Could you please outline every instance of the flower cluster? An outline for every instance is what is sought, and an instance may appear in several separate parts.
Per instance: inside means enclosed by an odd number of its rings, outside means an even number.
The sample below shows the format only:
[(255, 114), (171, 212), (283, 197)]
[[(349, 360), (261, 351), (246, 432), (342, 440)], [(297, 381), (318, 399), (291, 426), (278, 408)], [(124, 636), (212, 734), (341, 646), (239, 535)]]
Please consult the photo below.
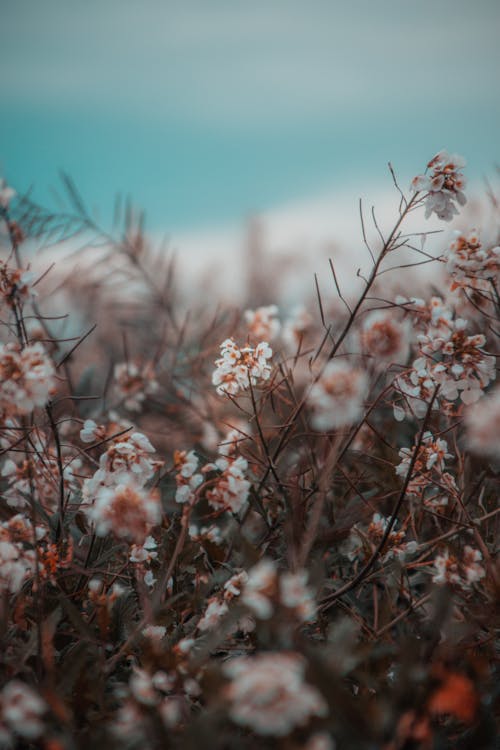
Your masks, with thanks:
[(451, 155), (443, 149), (427, 164), (427, 169), (432, 171), (425, 174), (416, 176), (412, 181), (411, 186), (415, 192), (425, 191), (427, 193), (425, 201), (425, 215), (427, 219), (434, 212), (438, 218), (450, 222), (458, 212), (455, 202), (462, 206), (466, 204), (466, 198), (463, 192), (465, 185), (465, 179), (459, 170), (465, 167), (466, 162), (462, 157), (455, 154)]
[(45, 530), (39, 527), (34, 530), (30, 521), (20, 513), (0, 524), (0, 596), (18, 593), (25, 582), (34, 575), (36, 564), (36, 555), (34, 546), (45, 534)]
[(484, 247), (480, 240), (477, 232), (473, 231), (467, 235), (457, 231), (455, 238), (449, 246), (445, 254), (447, 272), (451, 279), (451, 290), (462, 288), (476, 290), (480, 289), (487, 290), (491, 287), (491, 281), (495, 282), (500, 272), (500, 246)]
[(271, 366), (269, 362), (272, 356), (272, 350), (266, 342), (261, 342), (254, 348), (250, 346), (239, 348), (232, 338), (225, 340), (220, 346), (221, 357), (215, 361), (216, 368), (212, 376), (212, 382), (220, 396), (225, 393), (233, 396), (244, 390), (261, 382), (269, 380), (271, 372)]
[(48, 707), (44, 700), (29, 686), (18, 680), (10, 680), (0, 692), (0, 746), (5, 747), (10, 747), (14, 745), (14, 736), (20, 737), (29, 742), (35, 740), (41, 736), (44, 730), (43, 716), (48, 711)]
[(205, 480), (206, 484), (204, 495), (209, 505), (217, 511), (229, 511), (233, 513), (238, 513), (245, 507), (250, 489), (251, 484), (245, 475), (248, 469), (248, 462), (241, 456), (237, 456), (235, 442), (236, 433), (231, 432), (219, 447), (219, 457), (213, 462), (206, 463), (203, 467), (199, 468), (199, 460), (194, 451), (184, 452), (177, 451), (174, 456), (174, 462), (176, 470), (176, 501), (180, 503), (193, 503), (198, 496), (200, 487), (208, 475), (214, 475)]
[(289, 733), (293, 728), (304, 725), (312, 716), (325, 716), (328, 712), (327, 704), (318, 690), (304, 681), (305, 663), (297, 653), (264, 653), (251, 658), (241, 657), (232, 659), (224, 666), (224, 673), (230, 680), (225, 695), (230, 704), (229, 712), (233, 721), (243, 726), (250, 727), (260, 735), (283, 736)]
[(114, 390), (117, 397), (129, 411), (140, 411), (147, 396), (153, 395), (158, 392), (159, 386), (155, 374), (155, 369), (152, 363), (147, 363), (142, 366), (135, 362), (116, 363), (114, 370)]
[(279, 574), (275, 564), (270, 559), (264, 558), (257, 563), (249, 572), (243, 591), (242, 602), (258, 619), (269, 619), (273, 614), (276, 605), (280, 605), (293, 613), (299, 622), (307, 622), (313, 620), (316, 614), (315, 598), (307, 584), (308, 576), (306, 571), (286, 572)]
[(409, 326), (407, 321), (400, 321), (396, 319), (393, 313), (389, 311), (377, 310), (366, 316), (362, 326), (361, 339), (363, 351), (372, 358), (373, 367), (384, 367), (391, 363), (404, 364), (408, 356), (409, 348)]
[(465, 546), (460, 560), (447, 549), (440, 555), (435, 558), (433, 563), (435, 571), (432, 579), (434, 583), (455, 585), (465, 590), (469, 589), (486, 575), (484, 568), (481, 564), (482, 559), (482, 555), (480, 551), (469, 546)]
[(152, 527), (159, 522), (161, 513), (158, 492), (144, 487), (162, 463), (151, 458), (154, 449), (150, 442), (142, 433), (135, 432), (129, 435), (122, 435), (114, 441), (100, 457), (99, 468), (91, 478), (85, 480), (83, 484), (83, 495), (87, 503), (86, 512), (90, 520), (95, 523), (97, 535), (104, 536), (110, 531), (120, 538), (130, 539), (137, 544), (142, 543)]
[(44, 406), (48, 399), (55, 392), (55, 369), (42, 344), (38, 343), (28, 345), (23, 348), (18, 344), (10, 343), (4, 344), (0, 342), (0, 414), (4, 417), (30, 414), (35, 408)]
[(261, 340), (270, 341), (276, 338), (280, 332), (281, 326), (278, 316), (278, 306), (273, 304), (268, 306), (260, 307), (255, 310), (246, 310), (244, 313), (244, 319), (248, 327), (248, 332), (250, 337), (256, 340)]
[(408, 412), (419, 418), (424, 416), (435, 390), (439, 385), (439, 398), (434, 403), (434, 409), (439, 408), (439, 402), (449, 405), (459, 399), (465, 404), (471, 404), (480, 398), (484, 390), (496, 376), (495, 359), (483, 351), (487, 340), (483, 334), (467, 335), (468, 321), (455, 317), (453, 311), (445, 305), (441, 298), (433, 297), (427, 306), (422, 300), (412, 300), (415, 313), (416, 341), (422, 356), (417, 357), (413, 362), (411, 368), (395, 379), (394, 386), (403, 398), (401, 403), (394, 408), (395, 419), (402, 420)]
[[(440, 507), (448, 504), (448, 494), (457, 492), (457, 488), (454, 479), (449, 473), (445, 472), (445, 464), (446, 460), (453, 458), (453, 454), (449, 453), (447, 442), (441, 438), (436, 438), (428, 430), (422, 437), (417, 456), (415, 460), (411, 477), (407, 489), (408, 495), (417, 498), (434, 507)], [(408, 473), (416, 447), (412, 449), (406, 448), (400, 449), (399, 455), (402, 460), (396, 467), (396, 474), (405, 479)]]
[(32, 288), (33, 274), (28, 270), (15, 268), (11, 266), (6, 262), (0, 260), (0, 306), (4, 301), (9, 307), (20, 306), (35, 293)]
[(313, 385), (309, 394), (309, 404), (313, 411), (312, 423), (315, 429), (323, 431), (331, 430), (352, 425), (361, 415), (368, 388), (368, 381), (364, 371), (344, 361), (331, 360), (325, 366), (319, 379)]
[[(346, 540), (340, 546), (341, 553), (351, 561), (363, 561), (369, 558), (378, 546), (387, 530), (392, 519), (375, 512), (370, 523), (365, 529), (358, 525), (354, 526)], [(406, 541), (406, 532), (403, 527), (397, 531), (397, 521), (392, 527), (382, 552), (382, 561), (386, 562), (394, 558), (402, 562), (416, 551), (418, 546), (416, 541)]]

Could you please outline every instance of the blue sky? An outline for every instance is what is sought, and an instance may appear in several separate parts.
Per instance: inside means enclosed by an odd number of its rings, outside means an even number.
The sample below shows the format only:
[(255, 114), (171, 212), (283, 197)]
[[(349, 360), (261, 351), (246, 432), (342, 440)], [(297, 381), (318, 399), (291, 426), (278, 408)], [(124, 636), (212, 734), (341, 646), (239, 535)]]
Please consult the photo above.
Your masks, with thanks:
[(171, 1), (89, 0), (84, 3), (67, 0), (0, 0), (0, 171), (20, 191), (33, 187), (36, 198), (49, 203), (59, 168), (71, 173), (87, 201), (109, 215), (116, 191), (130, 194), (147, 212), (150, 227), (164, 231), (223, 225), (280, 205), (386, 177), (386, 162), (391, 159), (405, 183), (435, 151), (445, 147), (466, 155), (470, 178), (490, 174), (499, 160), (499, 53), (500, 4), (493, 0), (420, 0), (364, 0), (356, 2), (278, 0), (197, 0)]

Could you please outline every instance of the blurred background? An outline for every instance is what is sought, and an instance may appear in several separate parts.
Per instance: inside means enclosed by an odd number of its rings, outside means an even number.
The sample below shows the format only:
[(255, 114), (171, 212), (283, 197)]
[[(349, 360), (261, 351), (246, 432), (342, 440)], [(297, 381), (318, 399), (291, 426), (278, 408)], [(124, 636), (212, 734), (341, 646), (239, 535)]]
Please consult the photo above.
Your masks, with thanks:
[(496, 0), (422, 0), (416, 4), (399, 0), (354, 0), (350, 2), (281, 0), (183, 0), (88, 0), (84, 3), (65, 0), (0, 0), (0, 173), (20, 192), (32, 189), (34, 198), (50, 206), (59, 168), (69, 173), (90, 205), (98, 208), (104, 222), (109, 221), (116, 192), (131, 195), (136, 204), (146, 209), (148, 226), (155, 233), (167, 233), (179, 252), (193, 258), (233, 247), (250, 215), (267, 217), (272, 244), (316, 244), (345, 235), (348, 225), (359, 236), (357, 197), (364, 196), (383, 207), (390, 196), (397, 207), (386, 161), (391, 160), (404, 188), (435, 152), (445, 147), (468, 158), (467, 178), (475, 182), (492, 173), (499, 154), (500, 3)]

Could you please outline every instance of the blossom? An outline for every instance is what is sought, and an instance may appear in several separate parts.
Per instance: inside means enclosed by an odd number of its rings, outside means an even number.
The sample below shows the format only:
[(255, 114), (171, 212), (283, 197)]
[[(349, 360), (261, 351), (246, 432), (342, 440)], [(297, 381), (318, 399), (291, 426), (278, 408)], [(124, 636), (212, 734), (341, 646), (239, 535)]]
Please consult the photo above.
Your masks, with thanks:
[(151, 363), (147, 363), (141, 366), (139, 363), (134, 362), (116, 363), (114, 370), (114, 386), (115, 392), (118, 398), (123, 401), (124, 407), (130, 411), (140, 411), (141, 407), (147, 396), (153, 395), (158, 391), (159, 387), (155, 377), (154, 365)]
[(223, 456), (216, 460), (214, 467), (221, 472), (217, 478), (212, 488), (207, 489), (206, 497), (210, 506), (217, 510), (225, 509), (233, 513), (238, 513), (246, 504), (251, 485), (250, 481), (245, 478), (245, 473), (248, 467), (247, 461), (241, 456), (231, 459)]
[(224, 673), (231, 680), (225, 691), (225, 696), (229, 702), (229, 715), (235, 723), (248, 727), (258, 734), (266, 736), (285, 736), (298, 726), (302, 726), (313, 716), (327, 716), (328, 706), (319, 691), (304, 680), (305, 664), (301, 657), (294, 653), (278, 653), (270, 652), (251, 657), (239, 657), (232, 659), (224, 665)]
[(314, 595), (307, 585), (308, 576), (307, 572), (302, 570), (295, 573), (289, 572), (282, 573), (279, 584), (280, 590), (280, 601), (286, 607), (293, 610), (300, 621), (305, 622), (313, 620), (316, 614), (316, 607)]
[(248, 581), (248, 575), (245, 570), (235, 574), (226, 581), (224, 585), (224, 597), (227, 601), (231, 601), (234, 597), (238, 597), (240, 596), (245, 585)]
[[(349, 536), (340, 546), (340, 552), (351, 561), (362, 560), (370, 556), (378, 546), (384, 536), (391, 521), (391, 517), (385, 517), (378, 513), (374, 513), (371, 522), (365, 530), (355, 525)], [(392, 527), (383, 549), (383, 563), (395, 558), (402, 562), (408, 556), (414, 554), (418, 546), (415, 541), (406, 542), (406, 533), (404, 529), (397, 530), (397, 521)]]
[(500, 246), (485, 247), (481, 242), (477, 232), (473, 231), (466, 235), (456, 230), (454, 239), (445, 253), (446, 267), (452, 281), (451, 290), (459, 288), (467, 288), (487, 290), (490, 286), (490, 280), (495, 279), (500, 271)]
[(434, 583), (455, 585), (465, 590), (469, 589), (475, 583), (482, 579), (486, 574), (484, 569), (480, 564), (482, 557), (481, 552), (469, 546), (465, 546), (461, 560), (447, 549), (435, 558), (433, 563), (435, 572), (432, 579)]
[[(423, 435), (416, 459), (413, 468), (413, 475), (408, 490), (410, 494), (415, 492), (416, 488), (422, 485), (426, 486), (431, 482), (430, 473), (432, 469), (439, 478), (444, 471), (446, 459), (453, 458), (453, 454), (448, 453), (448, 446), (446, 441), (441, 438), (435, 438), (430, 431), (426, 431)], [(399, 455), (402, 460), (396, 467), (396, 474), (404, 478), (407, 476), (414, 454), (415, 448), (411, 449), (405, 447), (399, 450)]]
[[(461, 401), (465, 404), (471, 404), (478, 400), (482, 394), (485, 387), (496, 377), (495, 358), (484, 353), (483, 348), (486, 342), (484, 334), (467, 335), (466, 331), (468, 324), (466, 320), (458, 318), (449, 322), (446, 333), (436, 333), (430, 329), (425, 333), (418, 336), (419, 345), (423, 354), (432, 359), (430, 366), (432, 379), (441, 386), (441, 396), (449, 401), (453, 401), (460, 397)], [(416, 360), (414, 367), (425, 364)]]
[(371, 356), (375, 367), (380, 367), (392, 363), (404, 363), (408, 355), (409, 347), (409, 326), (407, 321), (399, 321), (395, 318), (393, 313), (381, 310), (369, 314), (364, 321), (361, 333), (361, 339), (364, 352)]
[(281, 325), (278, 316), (278, 306), (274, 304), (268, 306), (260, 307), (255, 310), (248, 309), (244, 313), (244, 317), (249, 329), (249, 335), (253, 338), (259, 340), (272, 340), (280, 333)]
[(272, 560), (264, 558), (257, 563), (249, 572), (247, 581), (245, 585), (243, 594), (242, 601), (255, 615), (261, 619), (268, 619), (272, 616), (273, 610), (273, 605), (272, 601), (277, 592), (277, 572), (275, 564)]
[(188, 452), (184, 451), (175, 451), (174, 456), (174, 463), (176, 470), (176, 480), (177, 488), (175, 498), (176, 502), (183, 504), (193, 502), (196, 497), (196, 490), (203, 482), (203, 478), (202, 474), (197, 472), (199, 465), (199, 460), (193, 450)]
[(82, 442), (87, 443), (92, 443), (99, 439), (101, 436), (102, 429), (98, 427), (95, 421), (91, 419), (85, 419), (83, 427), (80, 432), (80, 438)]
[(312, 422), (314, 427), (318, 430), (330, 430), (351, 425), (361, 416), (364, 402), (368, 387), (367, 377), (361, 370), (344, 361), (331, 360), (327, 364), (318, 380), (313, 385), (310, 392), (308, 401), (314, 412)]
[(272, 351), (267, 342), (260, 342), (255, 348), (248, 346), (239, 348), (232, 338), (226, 340), (220, 345), (221, 357), (215, 361), (216, 368), (212, 376), (212, 384), (216, 386), (216, 390), (219, 395), (226, 393), (234, 396), (241, 391), (246, 389), (270, 378), (271, 368), (269, 361), (272, 356)]
[(35, 293), (32, 287), (33, 275), (29, 270), (16, 268), (9, 265), (4, 261), (0, 261), (0, 304), (4, 301), (12, 308), (17, 304), (21, 304)]
[(430, 173), (416, 176), (412, 181), (411, 187), (414, 192), (426, 192), (425, 204), (426, 208), (425, 215), (427, 219), (434, 212), (438, 218), (450, 222), (458, 212), (455, 202), (462, 206), (466, 204), (466, 198), (463, 192), (465, 185), (465, 179), (459, 170), (467, 164), (463, 158), (455, 154), (451, 155), (443, 150), (436, 155), (428, 164), (427, 169), (431, 170)]
[(85, 480), (83, 484), (83, 495), (85, 499), (91, 500), (101, 487), (111, 487), (126, 483), (133, 482), (139, 487), (143, 487), (163, 463), (154, 459), (150, 455), (156, 451), (146, 436), (138, 432), (126, 435), (122, 435), (108, 445), (107, 449), (101, 456), (99, 462), (99, 468), (91, 478)]
[(227, 614), (228, 608), (226, 602), (217, 600), (216, 598), (211, 598), (209, 602), (204, 614), (198, 623), (198, 629), (202, 631), (210, 630), (214, 630), (218, 625), (223, 616)]
[(152, 526), (160, 522), (161, 514), (158, 492), (153, 490), (145, 490), (129, 480), (129, 482), (112, 486), (101, 486), (95, 496), (94, 502), (86, 511), (88, 516), (96, 525), (96, 532), (98, 536), (104, 536), (110, 531), (118, 537), (131, 540), (138, 544), (143, 543)]
[(2, 719), (11, 731), (28, 740), (35, 740), (42, 734), (44, 727), (42, 717), (48, 708), (44, 700), (29, 687), (19, 680), (10, 680), (0, 693), (0, 707)]
[(498, 385), (491, 395), (486, 396), (468, 408), (465, 416), (467, 442), (472, 452), (494, 458), (500, 458), (500, 389)]
[(41, 343), (30, 344), (22, 348), (17, 344), (11, 343), (6, 344), (0, 343), (0, 414), (6, 415), (26, 415), (31, 413), (35, 407), (43, 407), (55, 390), (55, 369), (51, 361)]

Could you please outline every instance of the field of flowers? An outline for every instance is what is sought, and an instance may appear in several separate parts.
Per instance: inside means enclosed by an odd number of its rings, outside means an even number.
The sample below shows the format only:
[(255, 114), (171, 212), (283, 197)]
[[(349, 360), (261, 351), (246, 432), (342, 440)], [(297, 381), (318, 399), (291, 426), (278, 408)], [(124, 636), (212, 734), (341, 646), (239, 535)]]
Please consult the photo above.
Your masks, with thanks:
[[(499, 205), (492, 189), (486, 190), (487, 224), (456, 231), (451, 242), (425, 229), (430, 214), (447, 223), (456, 219), (466, 202), (463, 158), (441, 151), (404, 191), (394, 177), (395, 209), (393, 229), (368, 242), (363, 215), (360, 233), (372, 263), (357, 297), (344, 294), (331, 262), (331, 297), (309, 296), (289, 310), (276, 304), (278, 298), (242, 300), (241, 310), (216, 308), (200, 295), (190, 306), (179, 296), (173, 264), (152, 246), (131, 207), (117, 205), (114, 231), (102, 231), (69, 178), (65, 178), (66, 205), (55, 215), (0, 182), (0, 747), (53, 750), (126, 749), (432, 750), (496, 748), (498, 602), (500, 571), (496, 558), (500, 456), (500, 388), (495, 383), (500, 346), (500, 285)], [(403, 266), (435, 264), (435, 281), (424, 298), (393, 292)], [(71, 242), (76, 268), (58, 271), (56, 248), (41, 273), (33, 262), (34, 249)], [(407, 232), (409, 215), (420, 218), (420, 232)]]

